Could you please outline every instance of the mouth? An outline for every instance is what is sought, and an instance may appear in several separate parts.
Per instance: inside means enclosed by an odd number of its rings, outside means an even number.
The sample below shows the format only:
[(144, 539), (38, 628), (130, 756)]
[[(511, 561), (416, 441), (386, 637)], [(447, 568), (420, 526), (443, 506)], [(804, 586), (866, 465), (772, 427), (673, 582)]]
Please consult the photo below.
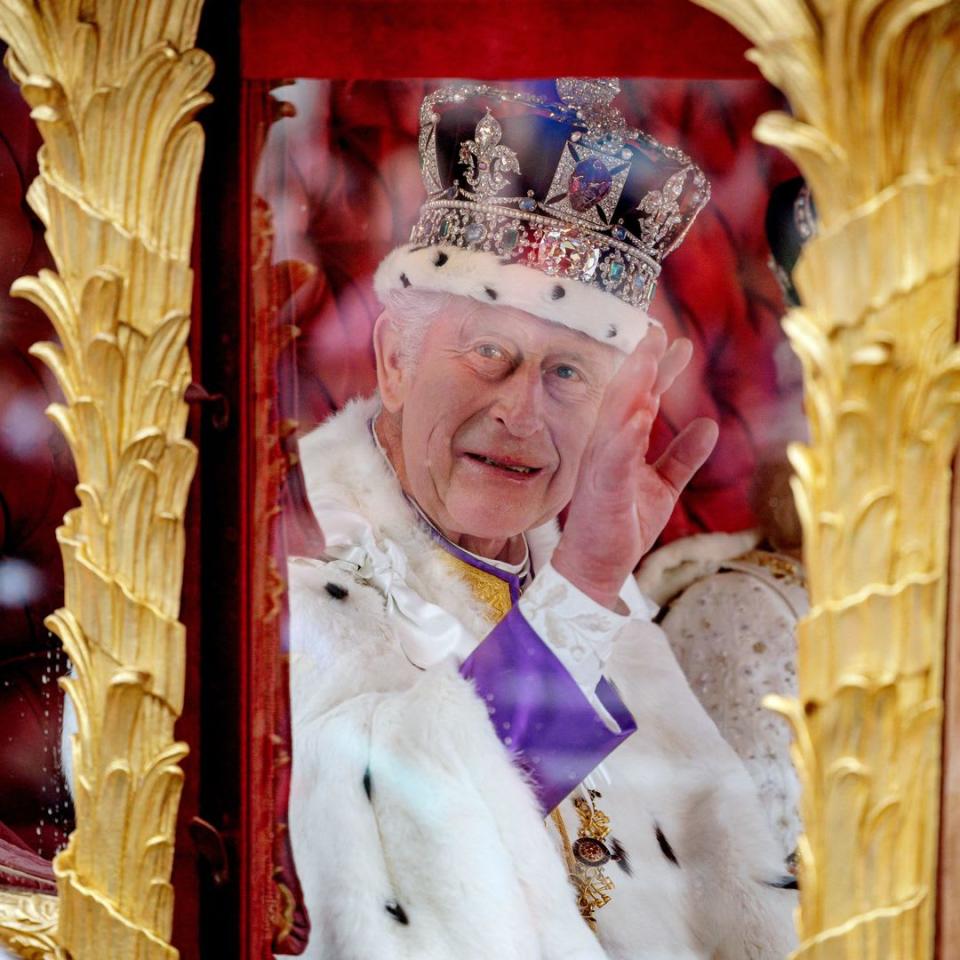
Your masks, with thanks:
[(475, 453), (466, 453), (465, 456), (472, 461), (503, 472), (514, 477), (533, 477), (539, 474), (543, 468), (526, 465), (519, 461), (509, 458), (497, 458)]

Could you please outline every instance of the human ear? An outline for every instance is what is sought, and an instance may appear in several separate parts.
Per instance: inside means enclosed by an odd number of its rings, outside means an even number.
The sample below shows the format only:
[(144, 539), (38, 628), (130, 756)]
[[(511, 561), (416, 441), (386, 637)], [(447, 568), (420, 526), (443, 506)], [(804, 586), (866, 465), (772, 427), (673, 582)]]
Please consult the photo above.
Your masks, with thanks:
[(401, 339), (400, 333), (389, 312), (384, 310), (379, 316), (373, 329), (373, 344), (375, 353), (377, 378), (380, 397), (383, 408), (390, 413), (397, 413), (402, 409), (407, 382), (407, 370), (402, 358)]

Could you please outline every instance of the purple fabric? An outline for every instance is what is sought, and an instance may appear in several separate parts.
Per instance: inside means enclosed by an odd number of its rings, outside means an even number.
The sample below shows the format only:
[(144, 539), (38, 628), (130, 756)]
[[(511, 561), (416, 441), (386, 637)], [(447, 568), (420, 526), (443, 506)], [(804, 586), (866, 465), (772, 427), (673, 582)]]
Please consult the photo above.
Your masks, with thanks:
[(619, 733), (610, 732), (566, 669), (524, 618), (516, 606), (493, 629), (461, 666), (460, 674), (473, 681), (478, 694), (484, 701), (498, 735), (533, 781), (544, 814), (555, 808), (603, 759), (636, 730), (636, 723), (611, 684), (603, 678), (597, 688), (598, 698), (621, 728)]

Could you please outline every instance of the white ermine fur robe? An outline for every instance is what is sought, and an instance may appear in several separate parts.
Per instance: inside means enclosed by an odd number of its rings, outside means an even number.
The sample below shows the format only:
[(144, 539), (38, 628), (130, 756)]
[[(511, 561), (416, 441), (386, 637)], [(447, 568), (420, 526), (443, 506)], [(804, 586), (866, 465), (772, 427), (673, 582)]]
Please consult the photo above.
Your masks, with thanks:
[[(334, 563), (292, 563), (290, 567), (293, 770), (290, 821), (294, 851), (312, 926), (308, 960), (759, 960), (783, 960), (793, 945), (793, 893), (773, 886), (785, 873), (749, 777), (697, 701), (658, 626), (637, 622), (620, 635), (606, 671), (635, 718), (639, 729), (607, 759), (597, 781), (613, 835), (628, 853), (631, 874), (610, 863), (606, 871), (616, 884), (611, 902), (597, 912), (598, 936), (579, 917), (553, 825), (545, 824), (531, 789), (498, 739), (482, 702), (450, 662), (422, 671), (404, 657), (383, 594)], [(490, 629), (481, 604), (450, 566), (409, 505), (367, 427), (377, 405), (370, 400), (356, 402), (305, 438), (300, 451), (311, 503), (333, 500), (369, 519), (376, 537), (399, 546), (408, 564), (407, 585), (454, 615), (480, 642)], [(542, 528), (529, 538), (535, 570), (545, 562), (557, 535)], [(569, 798), (560, 806), (571, 838), (577, 836), (577, 819)]]

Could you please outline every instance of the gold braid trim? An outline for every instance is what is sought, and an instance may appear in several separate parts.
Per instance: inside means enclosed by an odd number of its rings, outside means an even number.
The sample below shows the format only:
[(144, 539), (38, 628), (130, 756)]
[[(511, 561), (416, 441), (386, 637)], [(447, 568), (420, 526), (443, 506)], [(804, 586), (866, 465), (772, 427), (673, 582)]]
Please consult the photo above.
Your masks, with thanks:
[(444, 550), (443, 555), (461, 579), (469, 585), (475, 597), (487, 607), (487, 619), (492, 623), (497, 623), (505, 616), (512, 606), (512, 601), (509, 583), (493, 574), (476, 567)]

